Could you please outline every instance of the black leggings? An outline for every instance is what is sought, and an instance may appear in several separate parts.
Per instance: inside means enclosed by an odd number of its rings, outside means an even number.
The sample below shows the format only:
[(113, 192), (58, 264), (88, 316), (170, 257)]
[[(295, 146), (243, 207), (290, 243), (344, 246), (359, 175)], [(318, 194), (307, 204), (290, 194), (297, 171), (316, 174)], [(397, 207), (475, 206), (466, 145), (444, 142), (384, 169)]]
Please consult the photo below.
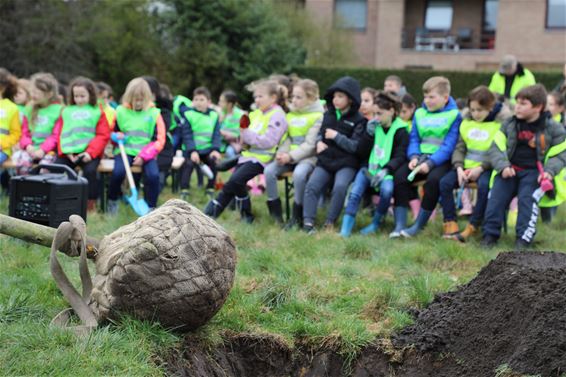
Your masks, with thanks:
[(218, 196), (216, 200), (224, 209), (234, 197), (243, 198), (247, 196), (247, 189), (246, 185), (249, 180), (262, 173), (265, 167), (261, 163), (254, 161), (250, 161), (237, 165), (234, 172)]
[[(441, 178), (450, 171), (451, 167), (449, 163), (434, 167), (427, 175), (417, 174), (413, 182), (415, 182), (426, 179), (425, 183), (423, 187), (424, 191), (424, 195), (420, 206), (425, 210), (431, 211), (434, 210), (438, 202), (440, 191), (440, 187), (439, 183)], [(412, 182), (407, 181), (408, 176), (411, 172), (407, 164), (399, 168), (394, 175), (394, 198), (396, 206), (405, 207), (409, 207), (409, 201), (413, 199), (416, 188), (412, 186)]]

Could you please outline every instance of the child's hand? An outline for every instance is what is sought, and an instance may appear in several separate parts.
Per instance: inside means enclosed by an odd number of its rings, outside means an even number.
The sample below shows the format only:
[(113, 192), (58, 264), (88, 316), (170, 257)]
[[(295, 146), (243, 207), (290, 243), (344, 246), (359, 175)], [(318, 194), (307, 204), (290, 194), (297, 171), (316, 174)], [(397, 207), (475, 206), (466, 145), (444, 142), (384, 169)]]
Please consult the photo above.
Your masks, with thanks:
[(221, 156), (219, 152), (215, 150), (211, 152), (210, 155), (211, 158), (218, 161), (221, 159)]
[(193, 151), (190, 156), (191, 161), (196, 164), (200, 164), (200, 158), (199, 154), (195, 151)]
[(548, 172), (544, 172), (544, 174), (539, 176), (537, 180), (538, 184), (539, 182), (540, 184), (543, 179), (547, 179), (551, 181), (553, 180), (553, 176), (549, 173)]
[(511, 167), (507, 167), (505, 168), (504, 168), (501, 174), (504, 179), (510, 178), (515, 176), (516, 174), (515, 170)]
[(466, 171), (467, 179), (470, 181), (474, 182), (478, 180), (480, 175), (483, 173), (483, 168), (480, 166), (468, 170)]
[(420, 174), (428, 174), (430, 172), (430, 168), (428, 164), (424, 163), (423, 163), (418, 166), (420, 166), (419, 171)]
[(132, 164), (134, 166), (142, 166), (144, 161), (140, 156), (135, 156)]
[(71, 154), (67, 155), (68, 159), (73, 163), (76, 163), (78, 159), (78, 155), (76, 154)]
[(290, 163), (291, 159), (290, 155), (288, 153), (284, 153), (278, 153), (276, 156), (276, 162), (280, 165), (285, 165), (289, 163)]
[(416, 167), (418, 163), (418, 159), (416, 158), (412, 158), (414, 159), (410, 159), (412, 160), (410, 161), (408, 166), (410, 170), (414, 170)]
[(26, 152), (32, 156), (34, 155), (35, 149), (32, 144), (31, 146), (31, 144), (27, 146), (25, 150), (26, 150)]
[(79, 154), (77, 158), (78, 159), (82, 159), (83, 164), (84, 163), (87, 163), (91, 161), (92, 161), (92, 157), (89, 153), (85, 152), (84, 152), (80, 154)]
[(111, 140), (115, 142), (116, 143), (118, 143), (118, 140), (124, 140), (125, 138), (125, 137), (124, 133), (120, 132), (112, 132), (111, 135)]
[(330, 140), (335, 139), (338, 133), (336, 130), (330, 129), (327, 128), (325, 131), (325, 138)]
[(458, 185), (461, 186), (468, 181), (468, 177), (462, 167), (458, 167), (457, 170)]
[(37, 159), (41, 159), (45, 156), (45, 152), (40, 148), (38, 150), (33, 153), (34, 158)]
[(319, 154), (321, 153), (328, 148), (328, 145), (321, 141), (318, 141), (316, 147), (317, 154)]

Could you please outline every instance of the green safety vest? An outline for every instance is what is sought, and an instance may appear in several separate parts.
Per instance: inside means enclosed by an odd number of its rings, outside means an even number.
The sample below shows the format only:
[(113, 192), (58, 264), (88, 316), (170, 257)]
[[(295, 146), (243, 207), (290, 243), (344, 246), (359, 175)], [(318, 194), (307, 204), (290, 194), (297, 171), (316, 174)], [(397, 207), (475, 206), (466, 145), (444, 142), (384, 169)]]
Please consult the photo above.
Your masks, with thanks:
[[(10, 134), (10, 125), (14, 116), (19, 116), (18, 107), (11, 100), (7, 99), (2, 99), (0, 102), (0, 138), (4, 136)], [(8, 155), (11, 155), (11, 147), (2, 151)]]
[[(126, 139), (124, 145), (126, 153), (131, 156), (137, 156), (144, 147), (151, 142), (155, 132), (157, 120), (160, 114), (160, 110), (154, 107), (141, 111), (136, 111), (119, 105), (116, 111), (116, 117), (120, 131), (126, 135)], [(117, 147), (114, 152), (115, 156), (120, 153)]]
[[(180, 119), (181, 117), (180, 110), (180, 106), (184, 104), (184, 105), (188, 107), (192, 107), (192, 101), (188, 98), (184, 96), (180, 95), (178, 95), (174, 98), (173, 103), (173, 115), (174, 115)], [(168, 132), (172, 132), (178, 125), (175, 119), (175, 117), (172, 117), (172, 121)]]
[(420, 145), (420, 150), (421, 154), (432, 154), (436, 152), (442, 144), (444, 139), (453, 123), (456, 119), (459, 113), (457, 109), (440, 112), (429, 112), (424, 108), (419, 108), (415, 113), (416, 125), (419, 136), (421, 140)]
[(499, 130), (501, 126), (499, 122), (479, 122), (467, 119), (462, 121), (459, 129), (460, 135), (465, 143), (467, 149), (464, 162), (464, 169), (470, 169), (480, 166), (486, 160), (489, 149), (496, 134)]
[(27, 106), (18, 104), (19, 105), (16, 105), (18, 109), (19, 113), (19, 115), (20, 123), (23, 124), (24, 117), (28, 116), (26, 114), (26, 107)]
[[(398, 129), (407, 128), (407, 124), (398, 117), (396, 117), (386, 134), (382, 126), (378, 124), (375, 128), (374, 145), (370, 154), (368, 169), (369, 173), (373, 176), (390, 161), (391, 155), (393, 148), (393, 140)], [(392, 175), (387, 175), (384, 179), (393, 179)]]
[[(32, 137), (32, 142), (33, 146), (37, 147), (43, 143), (52, 133), (54, 126), (56, 122), (59, 118), (62, 112), (63, 106), (59, 104), (52, 104), (44, 108), (39, 109), (37, 115), (35, 122), (29, 127)], [(27, 121), (31, 122), (31, 116), (29, 116)]]
[[(264, 114), (261, 110), (255, 110), (249, 114), (250, 120), (250, 125), (249, 130), (254, 132), (259, 135), (263, 135), (267, 132), (270, 118), (278, 111), (283, 112), (283, 111), (280, 107), (276, 107)], [(242, 152), (242, 157), (251, 157), (255, 158), (262, 163), (269, 163), (274, 158), (278, 145), (276, 145), (268, 149), (263, 149), (251, 146), (251, 148)]]
[[(235, 106), (231, 114), (225, 116), (222, 122), (221, 126), (221, 130), (225, 131), (237, 138), (240, 136), (240, 127), (239, 125), (240, 119), (244, 113), (243, 110)], [(227, 145), (224, 141), (220, 152), (224, 152), (227, 146)]]
[[(524, 74), (521, 76), (516, 75), (513, 81), (510, 92), (510, 102), (514, 104), (516, 94), (523, 88), (532, 85), (537, 84), (534, 75), (528, 69), (524, 68)], [(492, 77), (489, 86), (489, 90), (496, 93), (503, 95), (505, 92), (505, 76), (499, 73), (500, 72), (495, 72)]]
[(197, 151), (205, 150), (212, 147), (212, 142), (214, 130), (219, 118), (218, 113), (211, 111), (207, 114), (202, 113), (193, 109), (189, 109), (183, 114), (190, 124), (193, 133), (193, 137)]
[(306, 136), (311, 128), (318, 120), (322, 118), (323, 114), (322, 112), (303, 113), (295, 113), (291, 112), (286, 115), (287, 123), (288, 123), (287, 136), (291, 142), (290, 149), (291, 151), (296, 149), (306, 140)]
[(65, 108), (62, 113), (63, 121), (63, 126), (60, 138), (60, 143), (61, 151), (65, 154), (81, 153), (85, 151), (89, 144), (96, 135), (96, 127), (102, 114), (99, 107), (90, 105), (80, 106), (73, 105)]

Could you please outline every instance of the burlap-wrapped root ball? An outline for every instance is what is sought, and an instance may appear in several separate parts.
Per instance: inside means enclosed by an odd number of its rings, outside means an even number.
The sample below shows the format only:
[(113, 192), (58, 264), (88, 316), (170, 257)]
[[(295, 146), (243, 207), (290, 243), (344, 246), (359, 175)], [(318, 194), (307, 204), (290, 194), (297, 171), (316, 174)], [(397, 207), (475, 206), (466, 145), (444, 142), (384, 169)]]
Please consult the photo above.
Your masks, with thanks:
[(233, 240), (220, 226), (192, 205), (180, 200), (170, 200), (158, 209), (130, 224), (122, 227), (101, 241), (99, 253), (96, 259), (96, 275), (89, 305), (99, 320), (116, 319), (120, 313), (127, 313), (141, 320), (157, 320), (167, 327), (194, 329), (206, 323), (223, 305), (233, 284), (235, 274), (236, 250)]

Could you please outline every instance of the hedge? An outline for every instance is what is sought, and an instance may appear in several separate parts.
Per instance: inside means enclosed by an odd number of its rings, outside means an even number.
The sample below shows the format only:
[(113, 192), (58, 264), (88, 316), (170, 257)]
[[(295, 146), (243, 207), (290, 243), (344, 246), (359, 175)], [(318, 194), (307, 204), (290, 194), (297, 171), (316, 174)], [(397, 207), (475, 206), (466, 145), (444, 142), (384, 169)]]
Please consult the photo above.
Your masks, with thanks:
[[(359, 80), (362, 87), (372, 87), (377, 89), (381, 89), (385, 78), (390, 75), (396, 75), (401, 77), (408, 92), (412, 94), (419, 103), (422, 99), (422, 85), (429, 77), (441, 75), (446, 77), (450, 80), (452, 89), (452, 96), (455, 98), (465, 98), (471, 89), (482, 84), (488, 85), (493, 73), (484, 71), (473, 72), (453, 71), (409, 70), (380, 70), (364, 68), (334, 68), (312, 67), (296, 67), (293, 72), (301, 77), (309, 78), (317, 82), (320, 88), (321, 96), (332, 83), (339, 78), (346, 75), (351, 76)], [(547, 89), (552, 90), (562, 77), (561, 71), (553, 72), (537, 72), (533, 72), (537, 81), (543, 84)]]

